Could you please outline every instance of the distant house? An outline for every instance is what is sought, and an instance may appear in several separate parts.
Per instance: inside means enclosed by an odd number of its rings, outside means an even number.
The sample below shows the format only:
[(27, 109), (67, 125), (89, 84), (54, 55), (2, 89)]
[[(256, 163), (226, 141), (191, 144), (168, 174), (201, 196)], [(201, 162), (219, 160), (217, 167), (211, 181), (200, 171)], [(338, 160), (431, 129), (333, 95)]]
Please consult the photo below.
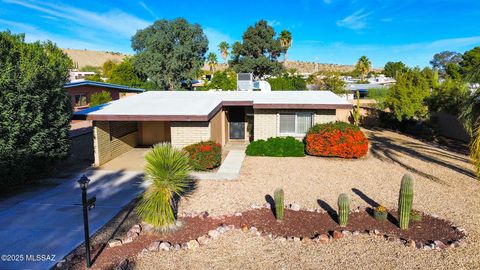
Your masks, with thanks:
[(80, 80), (84, 80), (86, 77), (95, 75), (96, 73), (92, 71), (84, 71), (74, 70), (70, 70), (69, 75), (69, 81), (72, 82)]
[(124, 96), (140, 93), (146, 91), (138, 88), (133, 88), (121, 85), (90, 81), (82, 80), (84, 81), (78, 81), (65, 84), (64, 88), (71, 98), (72, 106), (76, 112), (77, 111), (89, 107), (92, 93), (93, 94), (105, 91), (109, 92), (113, 100), (117, 100)]
[(176, 147), (181, 147), (201, 141), (213, 140), (224, 146), (229, 141), (247, 141), (283, 136), (293, 136), (301, 140), (307, 131), (313, 124), (330, 122), (338, 120), (347, 120), (353, 105), (329, 91), (273, 91), (269, 92), (255, 91), (150, 91), (128, 98), (112, 102), (107, 106), (92, 107), (75, 113), (73, 119), (93, 121), (93, 127), (95, 151), (95, 164), (99, 166), (138, 146), (147, 146), (162, 142), (169, 142)]

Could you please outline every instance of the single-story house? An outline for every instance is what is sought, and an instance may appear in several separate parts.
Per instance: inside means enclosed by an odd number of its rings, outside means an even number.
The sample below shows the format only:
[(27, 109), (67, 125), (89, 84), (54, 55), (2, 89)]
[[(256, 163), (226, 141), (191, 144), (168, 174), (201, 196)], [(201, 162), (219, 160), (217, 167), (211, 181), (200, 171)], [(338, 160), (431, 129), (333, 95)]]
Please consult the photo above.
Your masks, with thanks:
[(93, 120), (95, 163), (98, 166), (138, 146), (147, 146), (162, 142), (169, 142), (176, 147), (183, 147), (204, 140), (213, 140), (223, 145), (230, 141), (248, 141), (280, 136), (293, 136), (301, 139), (313, 124), (330, 122), (338, 120), (346, 120), (350, 114), (352, 104), (329, 91), (279, 91), (265, 92), (243, 91), (211, 91), (205, 92), (193, 91), (151, 91), (80, 111), (74, 114), (74, 119)]
[[(72, 106), (76, 112), (77, 111), (89, 107), (91, 95), (104, 91), (109, 92), (113, 100), (117, 100), (124, 96), (141, 93), (145, 91), (143, 89), (127, 87), (122, 85), (112, 84), (101, 82), (90, 81), (86, 80), (72, 82), (64, 84), (64, 88), (71, 98)], [(120, 93), (125, 94), (121, 95)]]

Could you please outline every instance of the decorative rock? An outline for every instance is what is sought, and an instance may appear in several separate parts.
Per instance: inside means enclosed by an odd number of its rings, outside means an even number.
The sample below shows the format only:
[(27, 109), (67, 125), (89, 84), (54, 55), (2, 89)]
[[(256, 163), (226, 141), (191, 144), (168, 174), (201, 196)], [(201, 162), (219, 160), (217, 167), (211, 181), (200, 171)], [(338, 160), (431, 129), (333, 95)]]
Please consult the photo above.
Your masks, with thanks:
[(219, 232), (221, 234), (225, 233), (227, 230), (225, 225), (222, 225), (220, 226), (216, 229), (218, 233)]
[(249, 228), (248, 230), (248, 225), (244, 224), (241, 226), (241, 230), (244, 232), (248, 232)]
[(251, 204), (250, 208), (254, 209), (258, 209), (260, 207), (255, 204)]
[(123, 243), (124, 242), (120, 239), (113, 239), (114, 240), (110, 240), (108, 243), (109, 247), (114, 247), (121, 246)]
[(317, 238), (320, 243), (326, 243), (330, 242), (330, 238), (329, 236), (325, 234), (322, 234), (317, 237), (319, 238)]
[(174, 246), (173, 244), (173, 249), (176, 250), (180, 250), (181, 249), (181, 245), (179, 244), (175, 244)]
[(408, 247), (413, 248), (411, 247), (416, 247), (416, 242), (413, 240), (409, 239), (406, 243), (405, 245)]
[(197, 240), (189, 240), (191, 241), (187, 242), (187, 248), (190, 249), (194, 249), (198, 247), (199, 247), (199, 242), (198, 244)]
[(293, 241), (295, 242), (299, 242), (302, 240), (298, 237), (293, 237)]
[(268, 202), (264, 204), (263, 207), (269, 209), (271, 208), (270, 202), (269, 204)]
[(59, 261), (56, 265), (57, 268), (62, 268), (64, 264), (66, 261), (67, 260), (63, 259)]
[(439, 218), (439, 216), (435, 214), (432, 214), (431, 217), (437, 219)]
[(204, 219), (208, 218), (209, 214), (207, 211), (203, 211), (205, 212), (200, 213), (199, 218), (203, 220)]
[(424, 247), (423, 243), (419, 242), (416, 242), (415, 245), (416, 248), (419, 249), (423, 249), (423, 245)]
[(436, 249), (441, 250), (448, 248), (448, 246), (441, 241), (439, 240), (435, 241), (434, 242)]
[(208, 232), (208, 236), (212, 238), (216, 238), (221, 234), (216, 230), (211, 230)]
[(366, 207), (364, 206), (360, 206), (357, 208), (359, 212), (365, 212), (366, 211)]
[(333, 231), (332, 235), (334, 239), (339, 239), (344, 237), (344, 236), (341, 232), (337, 231)]
[(172, 245), (168, 242), (161, 242), (159, 246), (159, 248), (160, 250), (169, 251), (169, 250), (171, 246)]
[(142, 229), (141, 225), (140, 224), (136, 224), (132, 226), (129, 231), (135, 232), (139, 234), (141, 233)]
[(355, 231), (353, 231), (352, 235), (355, 236), (361, 235), (359, 234), (361, 233), (357, 230)]
[(395, 242), (399, 239), (393, 236), (389, 236), (388, 238), (387, 236), (387, 240), (391, 242)]
[(369, 233), (371, 235), (380, 235), (380, 232), (378, 230), (374, 229), (375, 230), (370, 230)]
[(299, 211), (301, 209), (299, 204), (295, 203), (291, 203), (293, 204), (290, 204), (290, 209), (293, 211)]
[(456, 248), (460, 246), (460, 245), (458, 241), (456, 241), (450, 244), (451, 249), (452, 248)]
[(425, 245), (424, 247), (423, 245), (423, 250), (432, 250), (432, 247), (429, 245)]
[(127, 259), (123, 259), (117, 266), (115, 269), (116, 270), (127, 270), (128, 268), (129, 263)]
[(208, 236), (202, 236), (198, 238), (197, 239), (197, 240), (200, 245), (204, 245), (208, 243), (209, 241), (209, 240)]
[(140, 234), (134, 231), (130, 230), (127, 232), (127, 238), (131, 238), (134, 239), (138, 237), (139, 235)]
[(307, 237), (303, 237), (305, 238), (302, 238), (301, 242), (305, 244), (308, 244), (312, 242), (313, 241), (309, 238)]
[(133, 242), (134, 238), (135, 237), (127, 237), (123, 239), (122, 242), (124, 244), (125, 244)]
[(188, 248), (188, 243), (182, 243), (181, 245), (181, 249), (188, 249), (189, 247)]
[(275, 241), (278, 241), (283, 242), (287, 240), (286, 238), (281, 236), (277, 236), (275, 239)]
[(242, 213), (241, 212), (238, 212), (233, 215), (237, 217), (242, 216)]
[(156, 241), (152, 243), (148, 246), (147, 250), (148, 248), (148, 251), (158, 251), (159, 249), (160, 241)]
[(236, 229), (235, 228), (235, 225), (229, 225), (227, 226), (226, 227), (227, 231), (232, 230)]
[(151, 231), (153, 230), (153, 226), (150, 224), (143, 222), (141, 225), (142, 231), (149, 232), (147, 231)]
[(250, 227), (249, 231), (253, 233), (256, 233), (258, 231), (256, 227)]
[(343, 230), (342, 233), (344, 236), (348, 236), (352, 235), (352, 232), (351, 232), (347, 230)]

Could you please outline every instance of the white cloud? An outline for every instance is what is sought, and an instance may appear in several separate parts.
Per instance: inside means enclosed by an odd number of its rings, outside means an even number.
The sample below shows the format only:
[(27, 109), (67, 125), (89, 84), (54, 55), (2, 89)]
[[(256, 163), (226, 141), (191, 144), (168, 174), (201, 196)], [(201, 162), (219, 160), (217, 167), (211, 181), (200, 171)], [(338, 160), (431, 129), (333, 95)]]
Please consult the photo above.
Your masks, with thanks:
[(142, 8), (146, 10), (152, 17), (157, 18), (159, 17), (142, 1), (140, 1), (139, 4)]
[(272, 27), (280, 26), (281, 24), (279, 21), (275, 20), (267, 20), (267, 24), (271, 26)]
[(3, 0), (7, 3), (15, 4), (47, 14), (53, 17), (60, 18), (65, 20), (90, 29), (99, 29), (106, 33), (121, 35), (123, 37), (130, 38), (139, 29), (144, 28), (150, 24), (149, 22), (124, 12), (118, 9), (113, 9), (106, 12), (99, 13), (64, 5), (32, 1), (14, 0)]
[(337, 21), (337, 26), (342, 27), (343, 27), (355, 30), (359, 30), (363, 29), (367, 27), (367, 20), (371, 13), (365, 13), (363, 8), (346, 17), (341, 20)]
[(234, 39), (230, 37), (230, 36), (219, 31), (215, 29), (207, 27), (203, 29), (204, 32), (208, 39), (209, 43), (209, 51), (217, 53), (218, 51), (218, 46), (220, 42), (225, 41), (230, 44), (230, 47), (234, 41)]

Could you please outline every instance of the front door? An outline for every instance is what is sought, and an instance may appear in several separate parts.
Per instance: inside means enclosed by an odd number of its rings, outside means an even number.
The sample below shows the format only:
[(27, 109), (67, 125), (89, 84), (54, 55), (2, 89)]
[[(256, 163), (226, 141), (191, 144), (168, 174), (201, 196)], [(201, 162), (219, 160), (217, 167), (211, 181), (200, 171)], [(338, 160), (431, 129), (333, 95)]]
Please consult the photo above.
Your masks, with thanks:
[(232, 139), (245, 139), (245, 108), (243, 107), (230, 107), (229, 110), (229, 138)]

